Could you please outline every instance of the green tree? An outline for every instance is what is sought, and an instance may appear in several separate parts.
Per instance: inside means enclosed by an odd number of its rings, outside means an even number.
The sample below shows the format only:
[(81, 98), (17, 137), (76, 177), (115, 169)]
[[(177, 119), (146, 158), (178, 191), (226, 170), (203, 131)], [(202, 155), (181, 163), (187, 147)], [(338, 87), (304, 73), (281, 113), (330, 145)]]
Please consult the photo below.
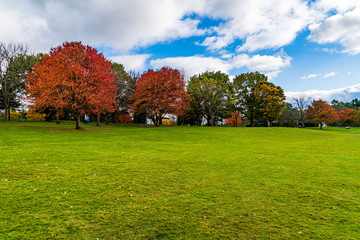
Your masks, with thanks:
[(7, 45), (0, 42), (0, 108), (5, 108), (4, 121), (6, 122), (10, 120), (10, 108), (14, 108), (19, 107), (21, 103), (21, 99), (24, 93), (25, 85), (25, 79), (27, 75), (31, 72), (33, 64), (37, 61), (37, 57), (33, 56), (26, 55), (27, 49), (25, 45), (11, 43)]
[(259, 105), (258, 99), (254, 92), (255, 87), (258, 82), (262, 82), (267, 81), (267, 77), (265, 75), (258, 72), (251, 72), (249, 73), (244, 73), (236, 76), (233, 82), (234, 90), (234, 96), (235, 100), (234, 101), (235, 105), (246, 118), (250, 121), (250, 125), (254, 127), (254, 122), (257, 117)]
[(227, 108), (229, 101), (229, 96), (231, 92), (232, 87), (230, 83), (228, 75), (220, 72), (205, 72), (204, 74), (192, 76), (187, 87), (187, 91), (191, 98), (190, 105), (191, 112), (197, 116), (206, 117), (207, 125), (212, 126), (216, 123), (217, 119), (221, 119), (225, 118), (230, 114)]
[[(135, 84), (138, 78), (139, 78), (139, 74), (137, 74), (134, 72), (127, 73), (124, 68), (122, 64), (116, 63), (112, 63), (112, 70), (115, 75), (115, 79), (116, 81), (115, 83), (117, 88), (116, 101), (116, 110), (113, 114), (114, 121), (116, 113), (120, 112), (120, 114), (129, 114), (130, 110), (130, 104), (131, 106), (130, 97), (131, 97), (135, 90)], [(108, 118), (107, 116), (107, 120), (108, 122)]]
[(351, 102), (354, 108), (355, 109), (359, 109), (360, 105), (360, 100), (356, 98), (357, 99), (353, 99)]
[(345, 103), (339, 101), (335, 99), (334, 98), (331, 102), (331, 106), (334, 108), (337, 113), (341, 112), (340, 111), (345, 109)]
[(129, 100), (135, 89), (135, 85), (137, 78), (134, 74), (132, 76), (126, 72), (122, 64), (116, 63), (112, 63), (112, 71), (114, 72), (115, 76), (117, 89), (116, 102), (119, 111), (126, 113), (128, 113), (130, 108), (130, 100)]

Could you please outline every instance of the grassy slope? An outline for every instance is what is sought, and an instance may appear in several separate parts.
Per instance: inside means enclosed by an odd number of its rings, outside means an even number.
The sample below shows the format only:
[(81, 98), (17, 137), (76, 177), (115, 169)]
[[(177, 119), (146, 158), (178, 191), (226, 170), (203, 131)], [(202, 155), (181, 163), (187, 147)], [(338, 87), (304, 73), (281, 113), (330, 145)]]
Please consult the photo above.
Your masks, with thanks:
[(316, 129), (272, 128), (233, 128), (181, 127), (141, 128), (134, 126), (113, 125), (100, 127), (88, 126), (82, 131), (73, 131), (74, 123), (63, 123), (59, 125), (35, 122), (19, 123), (0, 124), (0, 239), (20, 238), (25, 239), (59, 238), (74, 239), (116, 239), (120, 238), (137, 239), (151, 238), (206, 239), (212, 238), (269, 239), (279, 238), (288, 239), (300, 238), (307, 239), (313, 237), (318, 239), (341, 238), (360, 239), (360, 160), (359, 139), (360, 129), (349, 130), (330, 128), (321, 131)]

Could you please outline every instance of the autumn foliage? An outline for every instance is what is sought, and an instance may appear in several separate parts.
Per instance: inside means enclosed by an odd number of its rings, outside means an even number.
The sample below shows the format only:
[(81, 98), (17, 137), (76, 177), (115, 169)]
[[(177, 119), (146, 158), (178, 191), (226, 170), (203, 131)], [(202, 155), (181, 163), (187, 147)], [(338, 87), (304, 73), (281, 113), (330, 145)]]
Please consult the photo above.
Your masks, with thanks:
[(32, 74), (27, 77), (26, 84), (26, 90), (29, 96), (29, 100), (33, 107), (38, 110), (42, 110), (48, 108), (60, 114), (65, 110), (70, 112), (76, 117), (77, 123), (76, 129), (80, 129), (80, 117), (83, 113), (100, 115), (106, 111), (111, 112), (115, 110), (114, 106), (115, 102), (116, 90), (114, 75), (111, 70), (111, 62), (105, 59), (103, 55), (97, 52), (97, 50), (89, 46), (82, 45), (81, 42), (65, 42), (64, 44), (55, 48), (51, 49), (50, 54), (43, 57), (42, 61), (38, 62), (34, 67)]
[(128, 123), (133, 123), (131, 116), (127, 113), (122, 113), (124, 114), (120, 114), (118, 117), (117, 121), (120, 123), (125, 123), (130, 124)]
[(261, 81), (256, 84), (253, 92), (258, 104), (257, 115), (261, 116), (265, 119), (270, 122), (270, 123), (278, 118), (281, 114), (285, 107), (285, 96), (282, 88), (274, 85), (275, 84), (265, 81)]
[(348, 108), (345, 108), (345, 110), (341, 110), (339, 113), (338, 118), (338, 120), (347, 124), (350, 124), (355, 123), (359, 121), (359, 114), (357, 110)]
[(139, 114), (146, 114), (153, 121), (155, 125), (159, 125), (159, 120), (166, 114), (183, 115), (187, 105), (186, 103), (188, 96), (185, 90), (185, 83), (183, 77), (178, 70), (170, 68), (164, 67), (157, 71), (149, 70), (141, 76), (137, 82), (135, 91), (131, 98), (132, 103), (131, 108), (134, 113)]
[(241, 126), (242, 122), (241, 116), (239, 111), (236, 111), (231, 113), (231, 117), (230, 117), (225, 120), (225, 124), (228, 126), (231, 126), (236, 127)]
[(35, 109), (30, 109), (26, 111), (25, 112), (26, 115), (25, 116), (26, 119), (41, 120), (45, 120), (46, 114), (36, 112), (36, 111), (33, 110)]
[(318, 123), (320, 124), (320, 128), (321, 130), (324, 123), (329, 124), (337, 121), (337, 114), (333, 107), (332, 107), (324, 101), (321, 100), (315, 101), (315, 99), (306, 111), (305, 116), (308, 121), (312, 123)]

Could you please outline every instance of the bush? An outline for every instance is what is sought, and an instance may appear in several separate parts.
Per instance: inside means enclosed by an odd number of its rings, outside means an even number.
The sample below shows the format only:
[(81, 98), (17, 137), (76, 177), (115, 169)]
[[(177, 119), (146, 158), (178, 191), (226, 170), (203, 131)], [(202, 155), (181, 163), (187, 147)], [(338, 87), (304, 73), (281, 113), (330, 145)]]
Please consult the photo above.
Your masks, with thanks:
[[(225, 123), (227, 126), (231, 126), (236, 127), (234, 126), (241, 126), (242, 122), (241, 116), (239, 112), (233, 112), (231, 115), (231, 117), (226, 119), (225, 122)], [(236, 124), (236, 118), (237, 120), (237, 125)]]
[(162, 125), (176, 125), (177, 122), (175, 121), (177, 120), (169, 119), (162, 119)]
[(127, 113), (123, 114), (120, 114), (118, 117), (118, 122), (121, 123), (125, 123), (130, 124), (128, 123), (133, 123), (131, 116)]
[(21, 113), (14, 110), (11, 110), (10, 113), (10, 119), (17, 119), (21, 117)]
[(25, 117), (26, 119), (39, 120), (45, 120), (46, 114), (38, 113), (32, 110), (27, 110), (29, 111), (25, 111)]

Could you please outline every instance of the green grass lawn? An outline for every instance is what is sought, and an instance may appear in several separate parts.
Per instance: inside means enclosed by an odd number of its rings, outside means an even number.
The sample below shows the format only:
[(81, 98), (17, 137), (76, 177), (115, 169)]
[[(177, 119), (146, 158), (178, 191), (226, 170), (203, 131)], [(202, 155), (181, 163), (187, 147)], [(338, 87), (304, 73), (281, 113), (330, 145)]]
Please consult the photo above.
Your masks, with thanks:
[(11, 122), (7, 124), (0, 123), (0, 239), (239, 239), (360, 239), (360, 128), (348, 130), (337, 128), (314, 129), (274, 128), (175, 127), (141, 128), (137, 126), (113, 125), (97, 127), (93, 125), (84, 125), (85, 130), (75, 131), (75, 122), (63, 122), (59, 125), (41, 122)]

